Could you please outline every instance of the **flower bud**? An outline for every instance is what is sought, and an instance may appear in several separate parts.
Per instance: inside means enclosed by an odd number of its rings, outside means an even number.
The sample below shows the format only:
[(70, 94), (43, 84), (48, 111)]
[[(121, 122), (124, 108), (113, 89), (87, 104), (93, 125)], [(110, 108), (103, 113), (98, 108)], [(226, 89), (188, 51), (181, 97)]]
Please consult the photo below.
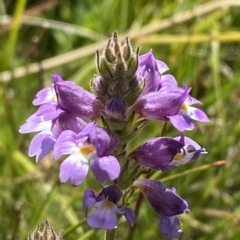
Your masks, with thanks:
[(39, 226), (36, 228), (34, 232), (30, 232), (28, 236), (28, 240), (63, 240), (63, 238), (61, 236), (57, 235), (52, 226), (46, 220), (45, 226), (42, 232), (40, 231)]

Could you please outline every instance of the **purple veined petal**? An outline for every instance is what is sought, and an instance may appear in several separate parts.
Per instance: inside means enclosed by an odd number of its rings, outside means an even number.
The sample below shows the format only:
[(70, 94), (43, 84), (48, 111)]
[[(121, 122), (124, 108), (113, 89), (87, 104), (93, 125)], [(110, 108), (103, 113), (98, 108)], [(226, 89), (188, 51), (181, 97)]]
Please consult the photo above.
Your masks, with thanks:
[[(185, 136), (184, 137), (184, 148), (187, 149), (189, 147), (191, 147), (191, 149), (194, 148), (196, 150), (201, 149), (201, 146), (193, 140), (192, 139)], [(182, 137), (183, 136), (178, 136), (174, 138), (175, 140), (180, 141), (180, 140)]]
[(28, 154), (31, 157), (36, 155), (36, 162), (40, 161), (44, 156), (45, 156), (52, 150), (55, 143), (55, 140), (52, 135), (50, 131), (43, 131), (45, 132), (41, 132), (34, 136), (30, 144)]
[(70, 130), (76, 133), (80, 133), (86, 126), (87, 124), (85, 121), (73, 114), (64, 112), (60, 114), (56, 121), (53, 125), (52, 130), (53, 135), (57, 138), (58, 138), (61, 133), (62, 132), (66, 130)]
[(33, 105), (38, 106), (36, 105), (40, 105), (51, 102), (55, 102), (55, 103), (57, 102), (57, 98), (53, 85), (49, 87), (47, 87), (39, 91), (36, 96), (37, 98), (32, 101)]
[(162, 214), (159, 226), (161, 232), (166, 239), (179, 238), (181, 238), (182, 232), (181, 228), (181, 224), (177, 216), (168, 217), (163, 215)]
[(169, 70), (168, 66), (162, 61), (157, 59), (155, 59), (158, 69), (158, 71), (162, 74), (168, 70)]
[(108, 229), (112, 229), (116, 228), (118, 223), (117, 214), (119, 211), (117, 205), (116, 205), (112, 202), (107, 200), (103, 200), (101, 201), (96, 203), (95, 206), (96, 210), (89, 215), (87, 219), (87, 223), (88, 223), (90, 227), (95, 228), (100, 228), (108, 230)]
[(78, 153), (73, 153), (67, 158), (63, 161), (60, 167), (60, 171), (59, 174), (60, 180), (62, 183), (66, 183), (69, 179), (70, 180), (72, 185), (75, 186), (77, 186), (81, 184), (86, 177), (89, 167), (87, 159), (83, 157), (84, 156)]
[(165, 118), (167, 116), (171, 116), (175, 115), (179, 112), (180, 108), (191, 90), (191, 88), (184, 87), (186, 88), (182, 89), (179, 88), (167, 91), (161, 92), (152, 92), (145, 95), (139, 98), (137, 102), (133, 107), (133, 110), (138, 113), (143, 117), (147, 119), (156, 119), (160, 120)]
[(36, 111), (36, 115), (39, 116), (43, 116), (43, 118), (45, 121), (52, 120), (56, 118), (62, 113), (65, 112), (57, 105), (59, 104), (55, 103), (51, 102), (52, 103), (47, 103), (40, 106), (38, 110)]
[(97, 155), (100, 157), (109, 155), (112, 153), (119, 143), (119, 139), (117, 135), (109, 130), (103, 128), (97, 127), (92, 131), (90, 132), (89, 136), (90, 142), (94, 145), (97, 150)]
[(185, 131), (186, 130), (192, 130), (194, 129), (194, 125), (193, 122), (190, 117), (183, 114), (179, 114), (172, 116), (168, 116), (169, 119), (172, 124), (175, 128), (181, 132)]
[(52, 121), (44, 121), (42, 116), (37, 116), (36, 114), (32, 114), (27, 120), (26, 123), (21, 126), (19, 130), (19, 132), (23, 134), (32, 132), (36, 132), (41, 131), (50, 130), (52, 125)]
[(176, 80), (174, 76), (170, 74), (165, 74), (167, 75), (163, 75), (161, 78), (161, 80), (159, 88), (160, 91), (165, 91), (170, 90), (176, 88), (178, 88), (178, 85)]
[(86, 189), (83, 196), (83, 208), (85, 212), (85, 216), (87, 216), (87, 212), (89, 208), (94, 207), (97, 202), (96, 200), (96, 196), (95, 192), (92, 189), (88, 188), (90, 189)]
[(206, 114), (201, 110), (197, 108), (194, 107), (190, 107), (189, 105), (188, 110), (190, 118), (196, 120), (200, 122), (210, 122), (210, 121)]
[(120, 170), (120, 165), (117, 159), (113, 156), (104, 156), (106, 157), (97, 158), (96, 157), (91, 166), (93, 172), (97, 180), (101, 183), (103, 183), (108, 180), (113, 180), (117, 178), (118, 178), (121, 168)]
[[(149, 51), (149, 52), (140, 56), (139, 55), (138, 61), (139, 59), (139, 66), (137, 71), (137, 75), (140, 76), (142, 76), (145, 80), (145, 85), (143, 91), (141, 95), (144, 95), (150, 92), (156, 92), (161, 79), (161, 74), (157, 65), (157, 62), (152, 53), (152, 50)], [(159, 63), (159, 67), (163, 66), (163, 64), (160, 60)]]
[(136, 217), (135, 213), (132, 209), (127, 207), (124, 207), (120, 210), (123, 211), (123, 214), (128, 222), (130, 222), (128, 223), (132, 226), (134, 225), (136, 221)]
[(172, 161), (174, 157), (184, 145), (181, 141), (170, 138), (164, 137), (159, 137), (161, 138), (156, 138), (148, 140), (131, 153), (130, 154), (128, 158), (130, 159), (130, 158), (134, 159), (137, 163), (146, 167), (149, 167), (157, 170), (162, 169), (166, 166)]
[(76, 141), (76, 133), (70, 130), (65, 130), (67, 131), (63, 131), (58, 138), (55, 144), (53, 154), (53, 159), (56, 159), (64, 155), (70, 154), (74, 152), (78, 152), (79, 151), (79, 147)]
[(202, 104), (202, 102), (189, 95), (186, 99), (185, 102), (187, 105), (200, 104)]
[(134, 182), (133, 185), (139, 187), (142, 192), (145, 196), (155, 211), (161, 215), (170, 216), (178, 215), (179, 214), (189, 211), (187, 202), (180, 197), (176, 194), (176, 190), (174, 188), (170, 189), (168, 188), (160, 182), (158, 181), (146, 179), (139, 179)]

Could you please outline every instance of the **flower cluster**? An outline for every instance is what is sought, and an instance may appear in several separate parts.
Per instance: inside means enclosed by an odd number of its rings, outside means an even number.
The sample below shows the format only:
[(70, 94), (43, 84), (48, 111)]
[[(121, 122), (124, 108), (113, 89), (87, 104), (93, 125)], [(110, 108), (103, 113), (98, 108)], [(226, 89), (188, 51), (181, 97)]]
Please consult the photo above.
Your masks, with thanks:
[[(190, 105), (202, 103), (189, 95), (192, 88), (185, 85), (180, 87), (174, 77), (169, 74), (164, 74), (168, 69), (167, 65), (163, 62), (154, 58), (152, 51), (139, 56), (138, 49), (134, 52), (127, 37), (123, 46), (119, 42), (115, 32), (102, 53), (97, 52), (97, 66), (99, 73), (91, 82), (91, 92), (86, 91), (71, 81), (65, 81), (59, 74), (52, 74), (53, 84), (39, 91), (33, 104), (40, 107), (20, 128), (20, 133), (38, 132), (31, 141), (28, 154), (36, 157), (37, 162), (52, 151), (53, 160), (65, 159), (61, 164), (59, 174), (60, 180), (63, 184), (69, 180), (73, 186), (78, 186), (84, 181), (90, 167), (98, 182), (103, 183), (103, 188), (98, 195), (91, 189), (86, 190), (83, 197), (83, 205), (89, 226), (93, 228), (113, 229), (117, 227), (119, 215), (124, 215), (126, 219), (131, 225), (137, 220), (134, 211), (127, 206), (132, 193), (137, 187), (143, 193), (155, 211), (159, 214), (161, 218), (159, 227), (165, 238), (169, 239), (181, 236), (180, 223), (176, 215), (189, 212), (187, 202), (177, 195), (176, 190), (168, 188), (159, 181), (139, 178), (143, 173), (157, 171), (170, 171), (182, 165), (196, 160), (200, 155), (206, 153), (205, 149), (200, 147), (195, 141), (183, 135), (183, 131), (194, 129), (194, 120), (201, 122), (209, 122), (208, 118), (203, 111)], [(169, 122), (180, 132), (179, 136), (173, 138), (162, 136), (148, 140), (134, 150), (127, 154), (128, 145), (151, 119)], [(96, 209), (88, 215), (88, 208)]]

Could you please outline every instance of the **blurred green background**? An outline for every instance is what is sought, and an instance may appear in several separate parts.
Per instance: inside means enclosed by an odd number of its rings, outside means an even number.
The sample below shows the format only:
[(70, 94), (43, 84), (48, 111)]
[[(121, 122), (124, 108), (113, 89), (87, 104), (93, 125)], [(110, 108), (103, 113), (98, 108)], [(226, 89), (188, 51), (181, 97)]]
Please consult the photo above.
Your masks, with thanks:
[[(68, 183), (64, 185), (59, 184), (58, 174), (59, 162), (53, 162), (49, 156), (36, 165), (35, 159), (27, 156), (28, 147), (33, 134), (20, 135), (17, 130), (36, 109), (31, 103), (38, 91), (43, 87), (51, 84), (51, 73), (58, 72), (66, 79), (74, 80), (80, 85), (89, 89), (89, 82), (97, 72), (95, 66), (95, 52), (102, 49), (113, 31), (117, 30), (121, 38), (129, 36), (134, 47), (140, 46), (140, 54), (146, 53), (149, 49), (153, 49), (155, 57), (164, 61), (170, 68), (169, 73), (173, 74), (180, 84), (185, 83), (193, 87), (191, 94), (204, 103), (201, 107), (208, 115), (211, 120), (210, 124), (196, 124), (194, 131), (185, 133), (210, 152), (194, 163), (182, 166), (169, 173), (155, 174), (154, 178), (163, 180), (166, 185), (176, 188), (179, 195), (188, 201), (191, 213), (180, 216), (184, 233), (181, 240), (199, 240), (212, 239), (217, 240), (240, 239), (240, 166), (239, 162), (240, 146), (240, 98), (240, 0), (226, 0), (211, 1), (201, 0), (141, 0), (137, 1), (123, 0), (70, 0), (66, 1), (48, 0), (0, 0), (0, 160), (0, 239), (7, 240), (26, 239), (28, 231), (33, 231), (38, 224), (44, 224), (46, 218), (57, 231), (63, 230), (63, 240), (103, 239), (103, 230), (92, 230), (86, 225), (82, 207), (82, 196), (84, 189), (89, 186), (97, 190), (98, 186), (91, 174), (81, 187), (74, 188)], [(129, 225), (122, 220), (119, 226), (119, 239), (162, 239), (158, 229), (159, 217), (144, 199), (141, 206), (134, 234), (129, 236)], [(135, 141), (131, 147), (135, 147), (149, 137), (159, 136), (162, 124), (156, 121), (148, 124), (145, 130)], [(167, 136), (177, 136), (178, 132), (168, 125)], [(137, 193), (130, 204), (134, 207)]]

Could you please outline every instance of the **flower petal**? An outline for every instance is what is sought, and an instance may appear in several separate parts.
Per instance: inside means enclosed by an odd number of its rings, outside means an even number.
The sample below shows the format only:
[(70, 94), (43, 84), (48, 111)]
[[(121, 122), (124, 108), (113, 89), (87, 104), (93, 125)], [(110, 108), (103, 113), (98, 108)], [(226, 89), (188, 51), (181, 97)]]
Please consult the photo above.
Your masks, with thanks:
[(51, 102), (49, 103), (48, 103), (41, 105), (37, 111), (36, 110), (36, 115), (39, 116), (43, 116), (43, 118), (45, 121), (52, 120), (56, 118), (63, 112), (64, 112), (58, 105), (57, 103)]
[(70, 130), (65, 130), (67, 131), (63, 131), (58, 138), (55, 144), (53, 154), (53, 158), (56, 159), (62, 156), (63, 155), (70, 154), (77, 151), (79, 148), (77, 144), (76, 139), (77, 134), (74, 132)]
[(169, 217), (162, 215), (161, 218), (159, 226), (161, 232), (166, 239), (179, 238), (180, 238), (182, 234), (181, 225), (180, 221), (179, 220), (176, 216)]
[(166, 116), (171, 116), (175, 115), (179, 112), (180, 108), (187, 97), (191, 89), (186, 87), (183, 89), (179, 89), (181, 88), (174, 89), (167, 91), (151, 92), (139, 98), (137, 102), (134, 106), (133, 109), (143, 117), (147, 119), (156, 119), (161, 120), (166, 118)]
[(91, 167), (94, 174), (96, 178), (99, 182), (103, 183), (108, 180), (113, 180), (117, 178), (119, 176), (120, 172), (120, 165), (117, 159), (113, 156), (104, 156), (106, 157), (96, 158), (94, 161)]
[(41, 132), (34, 136), (30, 144), (28, 152), (28, 155), (31, 157), (36, 155), (36, 162), (40, 161), (43, 157), (47, 155), (53, 148), (55, 143), (55, 140), (52, 135), (51, 132), (47, 131), (43, 131), (45, 132)]
[(132, 209), (127, 207), (123, 207), (121, 210), (123, 211), (123, 214), (128, 222), (129, 222), (129, 223), (132, 227), (136, 221), (136, 217), (135, 213)]
[(83, 196), (83, 208), (85, 212), (86, 217), (87, 216), (87, 212), (89, 208), (94, 207), (94, 206), (97, 202), (96, 200), (96, 196), (95, 192), (92, 189), (88, 188), (90, 189), (86, 189)]
[(168, 117), (170, 121), (175, 128), (181, 132), (185, 131), (186, 130), (192, 130), (194, 129), (194, 125), (193, 122), (190, 117), (182, 114), (176, 114), (178, 115), (170, 116)]
[(77, 186), (81, 184), (85, 178), (88, 172), (89, 167), (88, 162), (81, 154), (77, 153), (74, 153), (64, 160), (60, 167), (60, 171), (59, 176), (62, 183), (66, 183), (69, 179), (70, 180), (72, 185), (75, 186)]
[(89, 215), (87, 219), (87, 223), (88, 223), (90, 227), (94, 228), (98, 228), (107, 229), (105, 230), (116, 228), (117, 226), (118, 221), (117, 216), (117, 212), (119, 212), (118, 207), (113, 203), (107, 200), (103, 200), (95, 204), (96, 210)]
[(33, 105), (40, 105), (51, 102), (57, 102), (57, 99), (55, 91), (53, 85), (49, 87), (47, 87), (39, 91), (36, 96), (36, 99), (33, 100)]
[(176, 140), (171, 138), (163, 137), (159, 137), (161, 138), (155, 138), (147, 141), (131, 153), (130, 152), (129, 158), (135, 159), (135, 160), (138, 164), (158, 170), (163, 168), (169, 164), (173, 159), (174, 157), (184, 145), (183, 144), (180, 140)]
[(189, 211), (187, 202), (180, 197), (176, 194), (176, 190), (174, 188), (170, 189), (165, 186), (161, 182), (147, 179), (140, 179), (135, 181), (133, 185), (134, 185), (140, 188), (140, 189), (147, 199), (156, 212), (162, 215), (169, 216), (167, 217), (172, 216), (183, 213), (184, 212)]
[(78, 86), (73, 82), (69, 81), (55, 81), (54, 87), (57, 94), (58, 99), (58, 103), (61, 108), (67, 112), (69, 112), (74, 113), (79, 115), (79, 117), (86, 119), (94, 119), (100, 117), (103, 106), (95, 96), (95, 95), (89, 92)]
[(206, 114), (205, 113), (205, 112), (197, 108), (193, 107), (189, 107), (191, 106), (187, 107), (189, 108), (189, 115), (191, 118), (192, 119), (196, 120), (200, 122), (208, 122), (210, 121)]
[(33, 132), (35, 132), (49, 130), (51, 129), (52, 121), (44, 121), (42, 116), (38, 116), (35, 114), (33, 114), (27, 119), (25, 124), (24, 124), (20, 127), (19, 132), (23, 134)]

